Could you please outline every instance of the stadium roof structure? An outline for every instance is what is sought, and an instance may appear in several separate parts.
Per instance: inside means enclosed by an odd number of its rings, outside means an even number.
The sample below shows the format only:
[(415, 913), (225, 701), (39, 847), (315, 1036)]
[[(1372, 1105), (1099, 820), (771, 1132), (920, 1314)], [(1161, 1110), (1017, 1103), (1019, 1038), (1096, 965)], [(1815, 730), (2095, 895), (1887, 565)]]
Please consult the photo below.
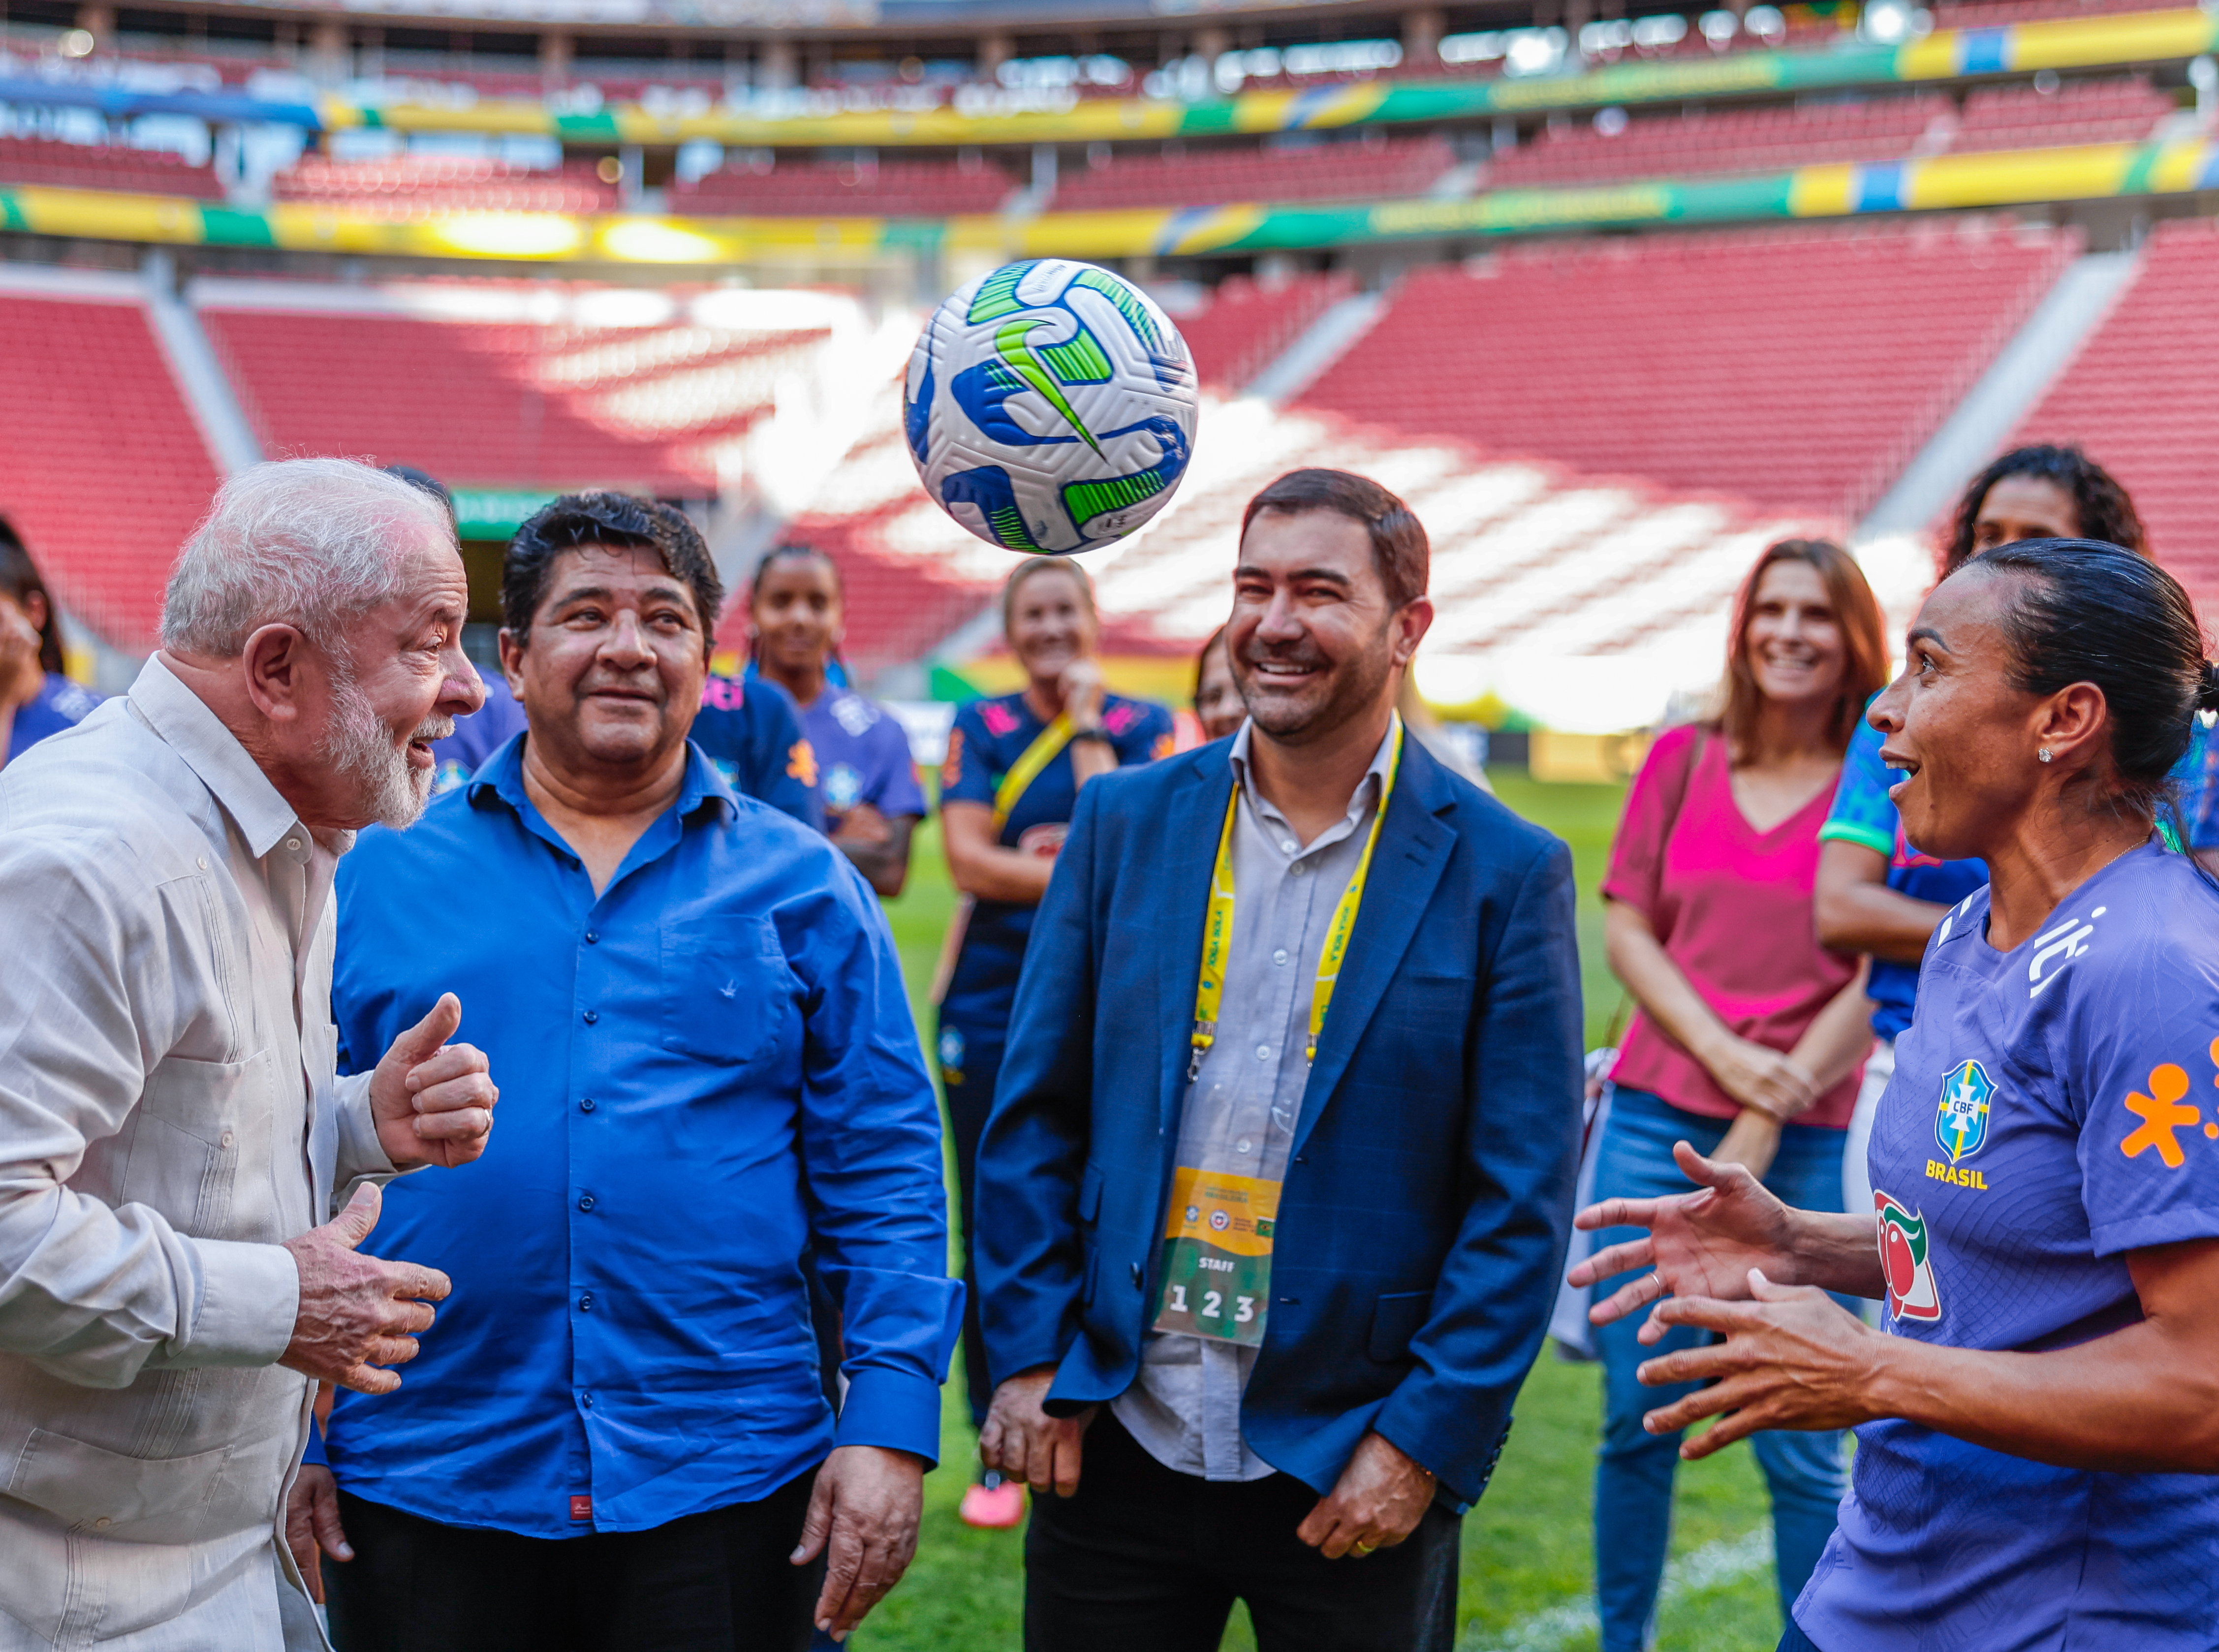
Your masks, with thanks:
[(2219, 49), (2219, 15), (2195, 7), (1939, 31), (1901, 46), (1867, 45), (1847, 34), (1834, 50), (1742, 50), (1714, 58), (1619, 63), (1564, 74), (1486, 78), (1379, 78), (1187, 102), (1171, 97), (1068, 98), (1065, 108), (971, 112), (954, 107), (818, 111), (805, 94), (784, 114), (718, 108), (691, 115), (620, 103), (583, 112), (536, 100), (481, 98), (467, 102), (373, 103), (326, 95), (314, 102), (263, 100), (230, 92), (151, 91), (86, 78), (0, 78), (0, 103), (87, 108), (115, 121), (153, 113), (195, 115), (215, 123), (258, 121), (321, 131), (376, 129), (553, 137), (566, 143), (671, 146), (698, 140), (736, 146), (910, 147), (1224, 137), (1464, 120), (1628, 105), (1823, 91), (2181, 60)]
[(989, 259), (1055, 255), (1090, 258), (1283, 252), (1383, 243), (1480, 239), (1554, 230), (1758, 222), (2186, 194), (2219, 188), (2219, 140), (2199, 139), (1994, 152), (1881, 163), (1818, 165), (1758, 177), (1492, 190), (1464, 199), (1425, 198), (1336, 206), (1250, 204), (941, 219), (714, 217), (465, 211), (407, 220), (318, 203), (281, 203), (254, 210), (183, 198), (31, 186), (0, 188), (0, 231), (147, 244), (455, 259), (693, 268), (950, 253)]

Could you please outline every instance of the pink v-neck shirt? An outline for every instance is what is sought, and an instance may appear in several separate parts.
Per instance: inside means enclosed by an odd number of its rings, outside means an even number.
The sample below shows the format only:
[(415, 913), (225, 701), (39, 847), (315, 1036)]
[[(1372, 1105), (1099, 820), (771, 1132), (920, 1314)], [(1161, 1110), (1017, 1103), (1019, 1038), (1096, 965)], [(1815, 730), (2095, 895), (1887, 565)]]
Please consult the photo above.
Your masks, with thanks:
[[(1714, 735), (1702, 738), (1688, 773), (1689, 748), (1701, 731), (1689, 725), (1668, 731), (1654, 744), (1629, 794), (1602, 891), (1644, 912), (1666, 953), (1713, 1011), (1739, 1037), (1786, 1053), (1855, 973), (1855, 956), (1824, 949), (1816, 940), (1812, 902), (1820, 847), (1818, 835), (1833, 797), (1831, 784), (1774, 829), (1761, 834), (1748, 822), (1732, 796), (1726, 742)], [(1732, 1117), (1741, 1109), (1703, 1066), (1644, 1012), (1637, 1011), (1623, 1040), (1612, 1079), (1702, 1116)], [(1860, 1068), (1830, 1089), (1796, 1122), (1843, 1129), (1850, 1119), (1862, 1072)], [(1675, 823), (1671, 813), (1676, 778), (1685, 772), (1688, 782)]]

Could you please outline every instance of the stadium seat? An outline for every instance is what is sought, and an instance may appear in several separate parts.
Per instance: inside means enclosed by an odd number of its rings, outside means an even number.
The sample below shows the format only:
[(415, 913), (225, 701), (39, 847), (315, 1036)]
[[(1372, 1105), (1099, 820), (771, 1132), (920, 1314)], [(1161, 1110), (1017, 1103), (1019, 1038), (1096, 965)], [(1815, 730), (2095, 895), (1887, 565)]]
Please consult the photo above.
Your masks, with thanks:
[(1060, 174), (1052, 206), (1055, 211), (1085, 211), (1252, 202), (1352, 200), (1420, 196), (1455, 164), (1453, 152), (1442, 139), (1326, 142), (1302, 148), (1254, 148), (1115, 155), (1098, 166), (1074, 167)]
[(374, 162), (339, 163), (311, 154), (272, 179), (272, 196), (280, 201), (328, 204), (381, 216), (426, 216), (458, 210), (590, 213), (614, 210), (618, 203), (617, 189), (598, 178), (592, 161), (571, 159), (555, 171), (534, 171), (491, 160), (412, 155)]
[(1878, 497), (2013, 332), (2079, 245), (2076, 234), (1972, 221), (1629, 239), (1507, 251), (1466, 269), (1425, 269), (1408, 276), (1377, 325), (1300, 398), (1304, 406), (1389, 428), (1546, 458), (1592, 475), (1632, 475), (1676, 493), (1733, 496), (1762, 507), (1847, 522)]
[[(419, 466), (460, 487), (560, 489), (606, 485), (676, 497), (710, 497), (749, 426), (771, 407), (780, 376), (793, 371), (824, 339), (822, 332), (747, 332), (688, 325), (604, 326), (467, 318), (470, 293), (500, 294), (504, 283), (416, 283), (303, 307), (276, 283), (267, 301), (227, 295), (198, 309), (249, 419), (270, 450), (363, 455)], [(463, 305), (420, 303), (417, 314), (394, 307), (445, 296)]]
[(1195, 360), (1199, 378), (1207, 386), (1229, 391), (1243, 388), (1330, 305), (1353, 290), (1353, 279), (1345, 273), (1298, 275), (1277, 281), (1233, 276), (1223, 281), (1201, 307), (1174, 317)]
[(0, 185), (34, 185), (183, 196), (208, 201), (222, 201), (225, 191), (208, 165), (191, 165), (177, 154), (117, 145), (90, 145), (35, 138), (0, 137)]
[(703, 214), (934, 216), (990, 214), (998, 210), (1016, 186), (1010, 174), (991, 164), (885, 161), (868, 166), (811, 161), (786, 164), (762, 172), (731, 164), (689, 184), (673, 184), (666, 200), (673, 212)]
[(2020, 427), (2012, 441), (2075, 443), (2117, 475), (2132, 494), (2156, 555), (2190, 588), (2208, 625), (2219, 615), (2219, 534), (2212, 507), (2211, 456), (2219, 439), (2219, 343), (2213, 339), (2210, 320), (2219, 306), (2219, 226), (2208, 220), (2166, 221), (2157, 227), (2143, 251), (2141, 268), (2109, 315)]
[(162, 590), (177, 551), (208, 506), (218, 472), (155, 338), (145, 307), (134, 296), (53, 296), (0, 287), (0, 513), (19, 533), (65, 607), (121, 648), (144, 652), (155, 647)]

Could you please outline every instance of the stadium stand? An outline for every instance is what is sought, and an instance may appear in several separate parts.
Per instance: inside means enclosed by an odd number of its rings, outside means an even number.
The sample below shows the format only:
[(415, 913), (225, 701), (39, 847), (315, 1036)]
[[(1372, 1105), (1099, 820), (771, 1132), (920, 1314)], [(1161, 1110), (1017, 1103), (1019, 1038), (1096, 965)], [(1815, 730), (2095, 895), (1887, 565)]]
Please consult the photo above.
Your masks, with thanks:
[(617, 190), (597, 177), (592, 160), (566, 160), (558, 171), (534, 171), (493, 160), (412, 154), (381, 161), (340, 163), (311, 154), (272, 178), (272, 196), (280, 201), (344, 205), (351, 209), (413, 216), (460, 210), (589, 213), (615, 210)]
[(17, 531), (67, 608), (119, 646), (143, 652), (154, 648), (162, 589), (176, 553), (204, 510), (218, 480), (218, 471), (163, 356), (143, 305), (123, 278), (77, 274), (73, 295), (27, 289), (15, 279), (0, 283), (0, 512)]
[[(1510, 652), (1618, 656), (1633, 674), (1653, 668), (1682, 681), (1691, 658), (1714, 674), (1725, 605), (1762, 544), (1813, 524), (1722, 500), (1680, 498), (1641, 482), (1582, 480), (1547, 463), (1501, 456), (1459, 442), (1413, 442), (1398, 432), (1310, 411), (1207, 396), (1194, 463), (1166, 512), (1133, 539), (1087, 554), (1104, 612), (1124, 616), (1104, 643), (1115, 652), (1188, 652), (1223, 620), (1241, 510), (1257, 488), (1287, 469), (1314, 463), (1357, 469), (1402, 494), (1426, 524), (1433, 549), (1433, 585), (1441, 609), (1426, 652), (1483, 669)], [(1010, 564), (1009, 554), (972, 537), (919, 493), (898, 425), (898, 396), (889, 390), (866, 433), (789, 532), (838, 556), (849, 594), (846, 652), (861, 670), (916, 658), (965, 620), (987, 611)], [(735, 645), (741, 620), (731, 619), (723, 641)]]
[(1353, 290), (1353, 278), (1345, 273), (1318, 273), (1260, 280), (1239, 276), (1228, 277), (1197, 307), (1178, 314), (1176, 321), (1193, 355), (1201, 383), (1230, 392), (1243, 388), (1330, 305)]
[(1414, 434), (1453, 437), (1495, 450), (1535, 454), (1588, 474), (1639, 476), (1675, 493), (1735, 495), (1763, 507), (1853, 520), (1925, 440), (2079, 249), (2079, 233), (1972, 219), (1903, 226), (1644, 238), (1509, 250), (1464, 268), (1424, 269), (1408, 277), (1374, 328), (1302, 394), (1303, 405)]
[(421, 284), (369, 289), (212, 282), (195, 290), (195, 305), (249, 419), (268, 451), (358, 454), (419, 466), (458, 486), (554, 489), (606, 485), (682, 498), (714, 495), (749, 428), (772, 405), (780, 376), (798, 370), (827, 335), (821, 330), (758, 332), (672, 319), (658, 324), (605, 326), (531, 320), (535, 293), (523, 283)]
[(1448, 143), (1436, 138), (1323, 143), (1300, 148), (1214, 150), (1178, 153), (1123, 155), (1060, 176), (1053, 205), (1060, 212), (1259, 201), (1315, 201), (1420, 196), (1455, 164)]
[(852, 214), (927, 217), (997, 212), (1016, 186), (1010, 174), (992, 164), (882, 161), (874, 165), (819, 163), (789, 164), (759, 172), (742, 164), (708, 173), (692, 184), (673, 183), (666, 196), (671, 210), (682, 213), (788, 215)]
[(0, 184), (101, 189), (221, 201), (226, 193), (210, 165), (192, 165), (176, 153), (114, 145), (80, 144), (40, 138), (0, 137)]
[(1944, 0), (1932, 8), (1936, 28), (1991, 28), (2019, 22), (2054, 21), (2165, 9), (2161, 0), (1960, 0), (1955, 3)]
[(2210, 319), (2219, 311), (2219, 226), (2208, 219), (2162, 222), (2146, 245), (2141, 268), (2112, 310), (2022, 425), (2012, 441), (2076, 443), (2116, 475), (2134, 495), (2156, 556), (2186, 584), (2206, 618), (2219, 612), (2219, 526), (2215, 526), (2211, 455), (2219, 443), (2219, 343), (2213, 339)]
[(2172, 97), (2140, 77), (2110, 77), (2065, 83), (2049, 94), (2028, 86), (1977, 89), (1967, 94), (1952, 149), (1961, 152), (2059, 145), (2138, 141), (2149, 138), (2157, 124), (2178, 108)]
[(1949, 102), (1939, 94), (1925, 93), (1756, 109), (1725, 109), (1706, 114), (1632, 119), (1613, 136), (1587, 122), (1542, 132), (1532, 143), (1498, 155), (1489, 165), (1489, 183), (1497, 188), (1577, 183), (1603, 179), (1783, 171), (1804, 165), (1893, 159), (1907, 154), (1928, 134), (1947, 134)]

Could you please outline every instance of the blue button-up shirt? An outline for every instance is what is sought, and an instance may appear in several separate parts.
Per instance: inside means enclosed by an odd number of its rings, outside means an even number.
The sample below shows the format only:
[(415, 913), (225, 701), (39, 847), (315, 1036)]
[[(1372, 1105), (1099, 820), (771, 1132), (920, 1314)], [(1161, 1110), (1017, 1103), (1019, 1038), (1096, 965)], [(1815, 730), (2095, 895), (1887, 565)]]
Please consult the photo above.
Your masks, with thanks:
[[(484, 1048), (503, 1094), (492, 1146), (475, 1164), (392, 1183), (368, 1250), (445, 1270), (455, 1288), (394, 1395), (340, 1394), (329, 1435), (333, 1472), (351, 1493), (443, 1522), (545, 1537), (638, 1529), (764, 1495), (816, 1464), (836, 1442), (937, 1455), (939, 1393), (959, 1320), (960, 1287), (949, 1279), (938, 1116), (884, 916), (853, 866), (814, 830), (730, 790), (696, 747), (676, 805), (646, 830), (598, 898), (581, 862), (525, 795), (519, 736), (406, 833), (370, 830), (341, 864), (334, 1008), (345, 1049), (366, 1064), (451, 987), (464, 1002), (460, 1038)], [(810, 1248), (842, 1313), (847, 1396), (836, 1430), (819, 1381), (800, 1259)]]

